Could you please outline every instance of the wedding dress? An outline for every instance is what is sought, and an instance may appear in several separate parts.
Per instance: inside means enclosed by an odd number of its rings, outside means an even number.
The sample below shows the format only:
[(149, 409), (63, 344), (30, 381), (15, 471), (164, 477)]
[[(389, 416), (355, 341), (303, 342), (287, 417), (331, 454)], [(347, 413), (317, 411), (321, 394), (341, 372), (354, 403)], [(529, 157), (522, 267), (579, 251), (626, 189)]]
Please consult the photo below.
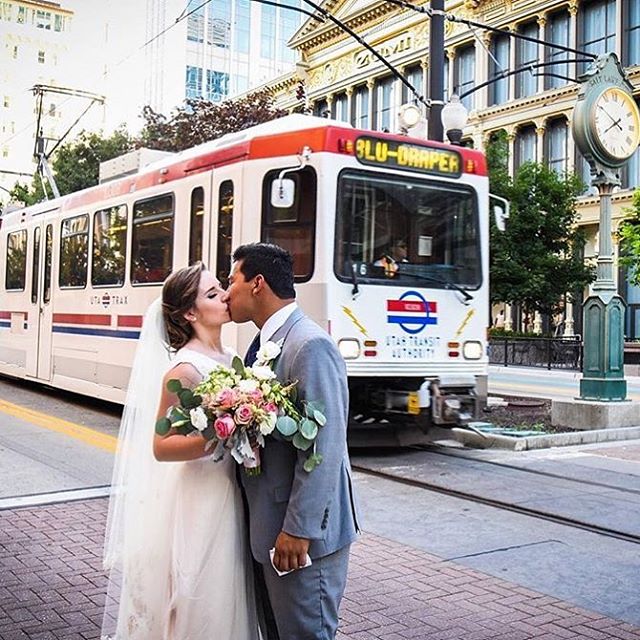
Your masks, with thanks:
[[(235, 463), (229, 455), (217, 463), (208, 456), (194, 461), (170, 463), (155, 461), (152, 451), (153, 430), (160, 391), (150, 380), (181, 363), (191, 363), (203, 377), (220, 363), (202, 354), (183, 347), (170, 362), (165, 348), (161, 353), (145, 350), (147, 340), (139, 345), (123, 417), (114, 477), (105, 545), (105, 568), (111, 571), (101, 638), (105, 640), (259, 640), (258, 626), (250, 559), (240, 491), (235, 478)], [(143, 328), (155, 323), (155, 330), (162, 332), (161, 313), (149, 310)], [(152, 422), (136, 423), (142, 417)], [(139, 360), (144, 361), (144, 367), (138, 367)], [(141, 389), (133, 391), (139, 382)]]

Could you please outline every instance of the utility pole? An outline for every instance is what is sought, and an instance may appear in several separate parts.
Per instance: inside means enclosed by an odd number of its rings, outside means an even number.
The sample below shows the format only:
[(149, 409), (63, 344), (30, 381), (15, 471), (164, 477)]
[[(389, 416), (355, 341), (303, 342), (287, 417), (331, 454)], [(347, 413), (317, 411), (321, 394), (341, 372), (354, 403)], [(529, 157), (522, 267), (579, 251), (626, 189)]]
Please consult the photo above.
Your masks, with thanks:
[(444, 41), (445, 0), (431, 0), (430, 4), (431, 10), (431, 15), (429, 37), (429, 92), (430, 106), (428, 118), (428, 139), (443, 142), (443, 127), (441, 119), (441, 113), (444, 103), (444, 64), (445, 60)]

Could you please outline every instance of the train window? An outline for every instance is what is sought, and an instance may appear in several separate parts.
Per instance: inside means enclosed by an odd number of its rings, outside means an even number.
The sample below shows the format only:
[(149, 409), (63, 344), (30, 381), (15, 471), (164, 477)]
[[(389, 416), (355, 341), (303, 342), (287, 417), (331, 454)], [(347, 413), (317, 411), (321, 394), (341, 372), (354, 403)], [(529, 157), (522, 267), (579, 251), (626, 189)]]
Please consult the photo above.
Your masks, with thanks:
[(217, 277), (223, 286), (227, 285), (231, 264), (233, 215), (234, 205), (234, 187), (232, 181), (228, 180), (221, 183), (219, 190), (218, 213), (218, 224), (216, 262), (216, 273)]
[(8, 233), (7, 240), (6, 273), (5, 285), (7, 290), (16, 291), (22, 291), (25, 289), (27, 256), (27, 230), (22, 230), (16, 232)]
[(131, 280), (132, 284), (162, 283), (172, 271), (173, 255), (174, 198), (172, 193), (136, 202), (133, 209)]
[(43, 285), (43, 303), (49, 303), (51, 296), (51, 278), (52, 264), (53, 242), (53, 224), (48, 224), (46, 228), (45, 239), (45, 259)]
[(37, 226), (34, 231), (34, 243), (32, 261), (31, 301), (33, 304), (37, 303), (38, 297), (39, 267), (40, 245), (41, 229)]
[(189, 253), (189, 264), (192, 264), (202, 259), (203, 236), (204, 220), (204, 190), (201, 186), (192, 190), (191, 199), (190, 230)]
[(89, 226), (89, 214), (82, 214), (62, 221), (61, 230), (59, 274), (59, 287), (64, 288), (74, 288), (85, 287), (87, 282)]
[(97, 211), (94, 215), (91, 282), (93, 286), (105, 286), (110, 285), (123, 286), (125, 278), (126, 244), (127, 232), (127, 205), (120, 205)]
[(317, 179), (315, 171), (310, 166), (298, 171), (287, 173), (286, 177), (295, 181), (295, 200), (290, 208), (271, 207), (271, 184), (278, 176), (281, 170), (274, 170), (267, 173), (263, 182), (262, 205), (262, 220), (261, 241), (277, 244), (287, 249), (294, 257), (294, 273), (296, 282), (308, 281), (312, 277), (314, 262)]

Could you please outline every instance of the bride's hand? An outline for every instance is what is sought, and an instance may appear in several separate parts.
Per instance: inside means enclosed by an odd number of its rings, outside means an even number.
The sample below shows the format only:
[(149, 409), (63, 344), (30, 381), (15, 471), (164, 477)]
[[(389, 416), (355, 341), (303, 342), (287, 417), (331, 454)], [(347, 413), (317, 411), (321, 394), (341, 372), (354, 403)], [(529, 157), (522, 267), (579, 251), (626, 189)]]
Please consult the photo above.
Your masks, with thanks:
[(297, 569), (306, 564), (306, 558), (310, 542), (306, 539), (293, 536), (283, 531), (277, 536), (273, 561), (274, 566), (280, 571), (288, 571)]

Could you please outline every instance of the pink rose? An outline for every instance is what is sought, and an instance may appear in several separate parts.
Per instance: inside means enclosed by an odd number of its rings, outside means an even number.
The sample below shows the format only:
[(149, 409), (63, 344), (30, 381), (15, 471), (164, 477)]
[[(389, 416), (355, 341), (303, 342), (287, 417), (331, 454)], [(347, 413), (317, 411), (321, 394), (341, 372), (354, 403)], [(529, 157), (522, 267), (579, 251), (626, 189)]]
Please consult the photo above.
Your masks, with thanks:
[(237, 409), (235, 413), (235, 417), (236, 421), (240, 424), (248, 424), (252, 420), (253, 416), (253, 411), (252, 407), (248, 404), (241, 404)]
[(235, 423), (232, 417), (228, 414), (224, 414), (216, 419), (214, 423), (214, 428), (219, 439), (223, 440), (229, 437), (234, 431), (236, 427)]
[(217, 395), (216, 399), (219, 406), (226, 409), (231, 408), (235, 404), (237, 400), (237, 396), (234, 390), (228, 387), (221, 390)]
[(259, 404), (263, 399), (263, 394), (261, 390), (260, 389), (256, 389), (249, 394), (249, 399), (256, 404)]
[(263, 409), (270, 413), (274, 413), (277, 414), (278, 412), (278, 408), (276, 404), (272, 402), (269, 402), (264, 405)]

